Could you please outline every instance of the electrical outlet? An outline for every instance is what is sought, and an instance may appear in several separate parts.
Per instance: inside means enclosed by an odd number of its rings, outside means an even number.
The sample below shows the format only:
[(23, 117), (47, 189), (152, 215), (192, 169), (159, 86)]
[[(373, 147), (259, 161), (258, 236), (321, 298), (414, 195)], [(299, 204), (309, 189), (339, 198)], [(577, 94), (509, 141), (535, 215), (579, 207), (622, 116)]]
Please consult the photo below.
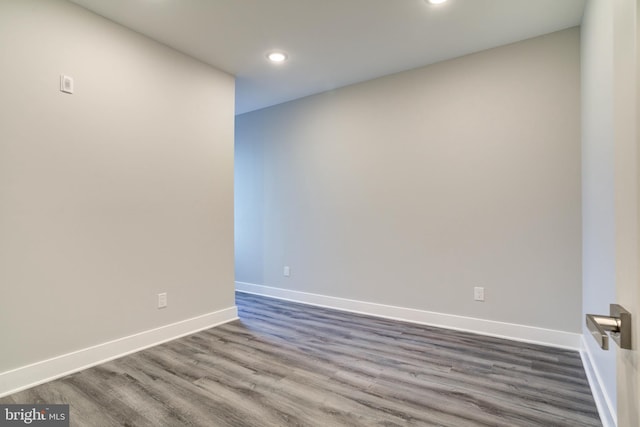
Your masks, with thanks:
[(289, 277), (290, 275), (290, 267), (288, 266), (284, 266), (283, 269), (283, 274), (285, 277)]
[(484, 297), (484, 287), (474, 287), (474, 300), (483, 302), (485, 298)]
[(168, 303), (167, 302), (167, 293), (159, 293), (158, 296), (158, 308), (166, 308)]
[(65, 93), (72, 94), (73, 94), (74, 90), (74, 81), (72, 77), (65, 75), (60, 75), (60, 91)]

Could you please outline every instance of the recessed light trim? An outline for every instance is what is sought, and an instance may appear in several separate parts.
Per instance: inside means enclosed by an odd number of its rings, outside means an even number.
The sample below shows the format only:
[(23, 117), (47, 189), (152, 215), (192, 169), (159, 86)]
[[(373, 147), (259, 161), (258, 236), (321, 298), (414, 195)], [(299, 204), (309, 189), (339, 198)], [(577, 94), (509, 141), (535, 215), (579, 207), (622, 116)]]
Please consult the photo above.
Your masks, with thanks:
[(267, 58), (270, 62), (275, 63), (281, 63), (285, 62), (288, 58), (288, 56), (285, 52), (279, 51), (272, 51), (267, 54)]
[(446, 2), (448, 0), (427, 0), (428, 3), (432, 5), (438, 5)]

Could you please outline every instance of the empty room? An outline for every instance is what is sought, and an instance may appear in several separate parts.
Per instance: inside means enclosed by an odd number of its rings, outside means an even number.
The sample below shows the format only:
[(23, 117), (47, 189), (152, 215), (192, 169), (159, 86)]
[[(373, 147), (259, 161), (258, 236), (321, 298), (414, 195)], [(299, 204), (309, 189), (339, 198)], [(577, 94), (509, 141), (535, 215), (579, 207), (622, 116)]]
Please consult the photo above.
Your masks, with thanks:
[(0, 426), (504, 426), (569, 426), (640, 427), (640, 296), (639, 3), (633, 0), (0, 0), (0, 401)]

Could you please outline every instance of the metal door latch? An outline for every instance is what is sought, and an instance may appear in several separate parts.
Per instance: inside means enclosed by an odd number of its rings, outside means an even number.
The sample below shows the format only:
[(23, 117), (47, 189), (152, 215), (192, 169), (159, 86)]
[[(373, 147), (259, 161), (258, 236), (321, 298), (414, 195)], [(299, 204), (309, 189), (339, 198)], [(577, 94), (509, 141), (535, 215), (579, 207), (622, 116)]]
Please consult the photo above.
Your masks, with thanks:
[(589, 314), (586, 315), (586, 324), (591, 334), (603, 350), (609, 350), (609, 332), (614, 341), (619, 345), (621, 349), (631, 349), (631, 330), (632, 326), (631, 319), (631, 313), (618, 304), (610, 304), (610, 316), (605, 316)]

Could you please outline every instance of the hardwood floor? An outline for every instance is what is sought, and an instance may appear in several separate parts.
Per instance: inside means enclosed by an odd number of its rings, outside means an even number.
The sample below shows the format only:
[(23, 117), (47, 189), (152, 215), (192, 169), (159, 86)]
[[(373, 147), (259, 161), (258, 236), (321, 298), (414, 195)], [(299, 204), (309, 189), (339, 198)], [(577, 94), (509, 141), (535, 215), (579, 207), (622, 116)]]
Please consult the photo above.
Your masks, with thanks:
[(0, 403), (70, 403), (71, 426), (309, 426), (505, 426), (601, 426), (578, 352), (557, 349), (325, 309), (246, 294), (237, 294), (240, 320), (136, 353), (37, 387), (0, 399)]

